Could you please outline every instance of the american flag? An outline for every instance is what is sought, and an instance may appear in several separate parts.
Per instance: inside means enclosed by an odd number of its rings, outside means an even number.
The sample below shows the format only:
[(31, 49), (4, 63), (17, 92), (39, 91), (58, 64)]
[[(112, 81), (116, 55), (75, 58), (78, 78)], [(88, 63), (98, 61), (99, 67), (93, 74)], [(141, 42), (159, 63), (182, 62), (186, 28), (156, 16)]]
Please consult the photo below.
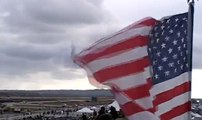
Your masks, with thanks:
[(189, 120), (190, 104), (190, 81), (188, 78), (187, 46), (187, 13), (171, 16), (163, 19), (159, 21), (152, 18), (145, 18), (115, 33), (100, 40), (74, 57), (74, 61), (86, 70), (89, 78), (94, 80), (99, 83), (110, 86), (116, 100), (129, 120)]

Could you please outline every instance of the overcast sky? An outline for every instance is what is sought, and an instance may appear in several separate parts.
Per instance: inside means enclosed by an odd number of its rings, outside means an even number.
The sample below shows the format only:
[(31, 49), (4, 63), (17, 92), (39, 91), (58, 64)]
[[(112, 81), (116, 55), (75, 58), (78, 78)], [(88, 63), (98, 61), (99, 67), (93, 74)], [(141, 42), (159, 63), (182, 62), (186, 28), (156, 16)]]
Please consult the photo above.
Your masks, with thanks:
[[(38, 89), (93, 89), (94, 87), (89, 85), (85, 72), (72, 62), (71, 57), (71, 46), (74, 45), (77, 53), (99, 39), (116, 31), (142, 18), (149, 16), (159, 19), (165, 16), (186, 12), (188, 8), (186, 0), (115, 0), (0, 0), (0, 79), (0, 89), (25, 89), (29, 90)], [(202, 27), (200, 26), (202, 19), (201, 13), (202, 11), (202, 2), (196, 2), (195, 9), (194, 54), (194, 60), (193, 64), (194, 68), (193, 77), (193, 97), (202, 97), (196, 92), (202, 90), (199, 85), (202, 85), (202, 77), (199, 75), (202, 74), (202, 62), (199, 60), (202, 60), (202, 47)]]

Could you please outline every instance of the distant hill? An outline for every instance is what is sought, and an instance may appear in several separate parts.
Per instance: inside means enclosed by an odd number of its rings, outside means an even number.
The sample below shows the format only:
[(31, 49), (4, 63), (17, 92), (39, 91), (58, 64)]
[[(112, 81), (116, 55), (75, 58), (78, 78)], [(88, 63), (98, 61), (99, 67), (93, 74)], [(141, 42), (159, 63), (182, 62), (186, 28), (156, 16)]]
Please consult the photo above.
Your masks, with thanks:
[(95, 89), (97, 90), (0, 90), (0, 97), (111, 97), (112, 95), (110, 91), (108, 90), (99, 90)]

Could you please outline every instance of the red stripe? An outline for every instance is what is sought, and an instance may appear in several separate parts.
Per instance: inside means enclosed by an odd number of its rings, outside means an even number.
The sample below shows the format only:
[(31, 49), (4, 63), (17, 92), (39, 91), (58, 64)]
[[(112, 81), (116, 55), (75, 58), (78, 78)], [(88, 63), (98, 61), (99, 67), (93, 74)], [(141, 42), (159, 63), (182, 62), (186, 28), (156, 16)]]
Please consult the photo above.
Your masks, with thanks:
[(154, 106), (156, 106), (162, 103), (170, 100), (171, 99), (184, 93), (190, 91), (190, 82), (186, 82), (178, 86), (176, 86), (176, 87), (172, 89), (157, 95), (156, 94), (156, 98), (153, 103), (154, 103)]
[(132, 115), (132, 114), (140, 112), (145, 111), (142, 107), (137, 104), (132, 102), (129, 102), (121, 106), (123, 111), (124, 111), (125, 115), (128, 116)]
[(165, 113), (160, 116), (161, 120), (170, 120), (175, 117), (179, 116), (191, 110), (191, 102), (189, 101), (190, 102), (186, 102), (186, 103), (181, 105), (174, 108), (170, 111), (166, 113)]
[(95, 44), (92, 46), (84, 50), (83, 49), (83, 53), (85, 51), (87, 51), (91, 49), (95, 46), (100, 43), (108, 40), (114, 37), (127, 31), (134, 28), (138, 27), (142, 26), (140, 27), (146, 26), (150, 26), (151, 27), (155, 25), (158, 21), (153, 18), (151, 18), (146, 20), (139, 22), (141, 23), (136, 23), (135, 21), (135, 23), (130, 25), (123, 29), (117, 32), (109, 37), (105, 37), (97, 41), (96, 44)]
[(114, 66), (109, 68), (104, 69), (100, 71), (96, 72), (93, 74), (97, 81), (101, 83), (111, 79), (113, 79), (125, 76), (130, 74), (134, 74), (139, 72), (143, 72), (145, 67), (148, 67), (150, 64), (148, 57), (142, 57), (144, 58), (134, 61), (133, 61), (129, 63), (122, 64), (118, 66)]
[(134, 100), (135, 99), (139, 99), (145, 97), (150, 96), (150, 91), (149, 91), (151, 88), (152, 87), (151, 78), (146, 81), (148, 81), (147, 84), (139, 85), (141, 86), (136, 86), (133, 88), (123, 91), (123, 93), (124, 93), (130, 98)]
[(121, 106), (121, 108), (126, 116), (129, 116), (135, 114), (139, 112), (147, 111), (153, 113), (154, 113), (155, 110), (153, 108), (147, 109), (142, 108), (141, 106), (134, 102), (129, 102)]
[(78, 56), (74, 59), (77, 59), (74, 61), (79, 61), (83, 63), (84, 64), (86, 64), (98, 58), (109, 55), (113, 53), (115, 53), (130, 49), (135, 49), (133, 48), (144, 46), (148, 44), (148, 36), (138, 36), (131, 38), (124, 41), (120, 43), (116, 44), (112, 46), (108, 46), (101, 49), (98, 49), (97, 52), (90, 53), (84, 56), (80, 56), (80, 57)]
[(150, 26), (154, 26), (158, 21), (152, 18), (147, 20), (146, 20), (140, 23), (141, 25)]
[[(160, 116), (161, 120), (170, 120), (175, 117), (179, 116), (191, 110), (191, 102), (189, 102), (191, 101), (187, 102), (184, 104), (178, 106), (169, 111), (170, 112), (165, 113)], [(146, 109), (143, 108), (136, 103), (134, 102), (129, 102), (121, 106), (122, 109), (125, 115), (128, 116), (141, 112), (146, 111), (153, 113), (154, 113), (155, 109), (154, 111), (154, 108)]]
[(134, 25), (134, 26), (129, 29), (131, 29), (135, 28), (139, 26), (154, 26), (158, 21), (152, 18), (151, 19), (145, 20), (136, 25)]

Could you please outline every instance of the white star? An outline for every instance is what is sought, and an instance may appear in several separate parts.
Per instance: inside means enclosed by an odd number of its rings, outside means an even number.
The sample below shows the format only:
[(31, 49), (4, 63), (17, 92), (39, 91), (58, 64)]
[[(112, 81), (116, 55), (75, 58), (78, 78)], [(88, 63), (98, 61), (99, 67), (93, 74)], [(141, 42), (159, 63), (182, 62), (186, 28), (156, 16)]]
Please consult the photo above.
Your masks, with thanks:
[(184, 31), (185, 35), (187, 32), (186, 28)]
[(174, 40), (173, 43), (173, 45), (177, 45), (177, 40)]
[(175, 20), (176, 22), (180, 20), (178, 19), (177, 17)]
[(184, 57), (183, 60), (186, 61), (186, 57)]
[(166, 23), (170, 23), (170, 19), (169, 18), (166, 22)]
[(165, 42), (164, 44), (163, 42), (161, 45), (162, 48), (165, 48), (166, 46)]
[(184, 43), (184, 38), (183, 39), (182, 37), (181, 42)]
[(157, 61), (153, 61), (153, 65), (156, 65)]
[(157, 52), (157, 54), (156, 52), (157, 56), (161, 57), (160, 56), (161, 52)]
[(177, 24), (176, 23), (174, 27), (177, 27), (179, 25)]
[(180, 31), (179, 33), (178, 31), (177, 36), (180, 37), (181, 35)]
[(182, 64), (180, 67), (182, 71), (184, 66)]
[(151, 48), (148, 48), (149, 52), (151, 52)]
[(168, 59), (168, 57), (163, 57), (162, 60), (164, 62), (166, 62)]
[(161, 27), (162, 31), (165, 27), (163, 24)]
[(170, 28), (169, 33), (172, 34), (173, 32), (172, 28), (171, 30)]
[(188, 68), (188, 63), (186, 63), (186, 67)]
[(159, 77), (159, 75), (157, 74), (155, 74), (155, 79), (158, 79)]
[(162, 31), (161, 35), (164, 35), (164, 32), (166, 31)]
[(166, 36), (165, 39), (167, 41), (169, 41), (170, 37)]
[(173, 49), (171, 48), (168, 49), (169, 54), (172, 53)]
[(155, 46), (153, 46), (153, 49), (157, 49), (157, 47)]
[(170, 75), (170, 71), (166, 71), (164, 72), (165, 76), (169, 76)]
[(179, 52), (181, 50), (181, 46), (179, 46), (178, 49)]
[(163, 66), (158, 66), (158, 70), (160, 71), (163, 70)]
[(188, 19), (185, 17), (182, 19), (186, 21)]
[(175, 53), (172, 57), (174, 58), (172, 59), (177, 59), (178, 55), (176, 54)]
[(183, 48), (186, 48), (186, 44), (183, 44)]
[(177, 68), (175, 68), (174, 70), (175, 74), (177, 72)]
[(173, 63), (169, 63), (168, 66), (170, 67), (174, 67), (174, 63), (172, 62)]
[(158, 38), (156, 39), (157, 43), (158, 43), (160, 39)]

